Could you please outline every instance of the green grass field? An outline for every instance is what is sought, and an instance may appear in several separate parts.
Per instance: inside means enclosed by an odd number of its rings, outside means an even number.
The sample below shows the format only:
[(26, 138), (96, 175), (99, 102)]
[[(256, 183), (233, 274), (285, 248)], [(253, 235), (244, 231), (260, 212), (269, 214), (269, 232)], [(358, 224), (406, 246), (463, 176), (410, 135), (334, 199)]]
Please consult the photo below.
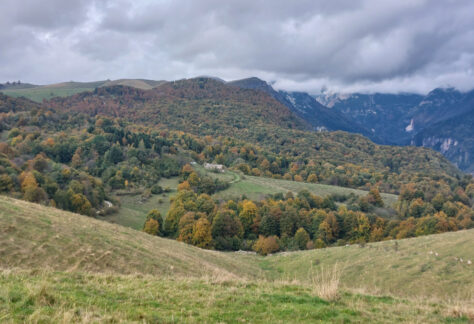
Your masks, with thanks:
[[(242, 175), (236, 172), (227, 170), (225, 173), (217, 173), (209, 172), (199, 165), (192, 166), (200, 173), (219, 178), (222, 180), (231, 182), (230, 187), (215, 194), (214, 197), (224, 199), (236, 198), (244, 195), (253, 200), (260, 200), (270, 194), (293, 192), (295, 194), (304, 189), (309, 191), (314, 194), (324, 197), (331, 194), (354, 194), (358, 196), (367, 196), (367, 191), (329, 185), (308, 183), (285, 180), (261, 177)], [(387, 207), (391, 207), (398, 199), (398, 195), (382, 193), (381, 195)]]
[(15, 97), (24, 97), (37, 102), (41, 102), (44, 100), (48, 100), (55, 97), (67, 97), (81, 92), (92, 91), (97, 87), (106, 86), (123, 85), (137, 88), (147, 90), (151, 89), (163, 83), (165, 81), (160, 81), (136, 79), (119, 79), (121, 80), (105, 81), (83, 82), (67, 82), (55, 84), (30, 87), (26, 88), (16, 88), (0, 90), (0, 91), (7, 95)]
[[(224, 199), (237, 198), (244, 195), (253, 200), (260, 200), (264, 198), (268, 195), (272, 195), (278, 193), (286, 193), (290, 191), (295, 194), (304, 189), (305, 189), (316, 195), (323, 197), (333, 194), (348, 194), (352, 193), (358, 196), (367, 196), (367, 191), (342, 187), (328, 185), (316, 183), (310, 183), (259, 177), (243, 175), (237, 172), (228, 170), (222, 173), (216, 173), (207, 171), (200, 165), (197, 164), (192, 166), (199, 174), (203, 174), (211, 177), (220, 179), (232, 183), (228, 189), (216, 193), (213, 197)], [(382, 193), (382, 198), (387, 207), (391, 207), (398, 199), (397, 195)]]
[(157, 323), (340, 323), (468, 323), (468, 318), (464, 315), (459, 316), (455, 307), (449, 307), (439, 304), (420, 301), (415, 302), (386, 296), (378, 297), (349, 293), (343, 293), (337, 301), (330, 302), (317, 297), (311, 287), (287, 283), (276, 283), (236, 280), (219, 281), (219, 280), (128, 275), (130, 276), (55, 272), (18, 272), (2, 271), (0, 275), (0, 301), (0, 321), (5, 322), (58, 322), (62, 323), (81, 322), (120, 323), (124, 322)]
[[(265, 257), (244, 253), (227, 253), (203, 250), (171, 240), (151, 236), (132, 229), (55, 209), (0, 196), (0, 270), (0, 322), (7, 322), (176, 322), (309, 322), (359, 322), (467, 323), (474, 318), (473, 290), (474, 282), (474, 267), (466, 261), (474, 259), (474, 230), (455, 232), (397, 241), (391, 241), (368, 244), (364, 247), (354, 246), (277, 254)], [(320, 286), (313, 281), (325, 270), (331, 269), (338, 264), (341, 284), (337, 298), (320, 298)]]
[[(313, 193), (323, 197), (332, 194), (348, 194), (353, 193), (359, 196), (363, 196), (367, 195), (367, 191), (321, 184), (314, 184), (260, 177), (249, 176), (245, 176), (233, 171), (227, 171), (223, 173), (216, 173), (205, 170), (201, 165), (194, 165), (193, 167), (199, 174), (221, 179), (230, 183), (230, 187), (213, 195), (214, 198), (226, 200), (228, 199), (241, 197), (243, 195), (253, 200), (260, 200), (271, 194), (292, 192), (296, 195), (300, 190), (306, 189)], [(168, 179), (162, 178), (159, 183), (163, 188), (167, 187), (171, 189), (171, 193), (155, 195), (145, 201), (142, 200), (140, 195), (122, 195), (116, 198), (120, 200), (121, 205), (119, 211), (114, 214), (101, 218), (107, 221), (140, 230), (143, 226), (147, 213), (152, 209), (158, 209), (162, 215), (165, 216), (170, 206), (170, 199), (176, 192), (179, 181), (178, 177)], [(386, 206), (392, 206), (397, 200), (398, 196), (391, 194), (382, 194)]]
[(117, 213), (103, 217), (103, 219), (109, 222), (118, 224), (140, 230), (142, 229), (146, 218), (146, 214), (152, 209), (158, 209), (164, 218), (170, 206), (170, 198), (176, 194), (176, 190), (178, 183), (178, 177), (168, 179), (164, 178), (160, 180), (158, 184), (162, 186), (162, 188), (170, 188), (172, 192), (155, 195), (142, 202), (141, 195), (123, 195), (115, 197), (120, 200), (121, 205), (119, 210)]
[(307, 251), (302, 251), (272, 255), (263, 261), (263, 266), (268, 269), (270, 274), (277, 278), (295, 279), (310, 283), (312, 277), (312, 273), (323, 268), (330, 268), (337, 264), (342, 269), (341, 284), (348, 289), (379, 294), (387, 294), (406, 297), (420, 297), (429, 296), (436, 299), (451, 299), (472, 300), (474, 296), (474, 264), (468, 264), (468, 260), (474, 261), (474, 230), (460, 231), (401, 240), (388, 241), (368, 244), (363, 247), (354, 245)]
[(156, 237), (129, 228), (88, 217), (5, 197), (0, 195), (0, 268), (20, 268), (24, 269), (43, 268), (59, 271), (78, 271), (109, 272), (125, 274), (138, 273), (160, 276), (173, 275), (192, 277), (199, 277), (207, 275), (254, 278), (260, 273), (259, 265), (246, 262), (247, 258), (236, 258), (231, 254), (199, 249), (173, 240)]
[(65, 97), (73, 95), (78, 93), (87, 91), (91, 91), (105, 83), (107, 81), (98, 81), (96, 82), (67, 82), (30, 88), (21, 89), (1, 90), (4, 94), (15, 97), (25, 97), (29, 99), (37, 102), (41, 102), (45, 99), (48, 100), (54, 97)]

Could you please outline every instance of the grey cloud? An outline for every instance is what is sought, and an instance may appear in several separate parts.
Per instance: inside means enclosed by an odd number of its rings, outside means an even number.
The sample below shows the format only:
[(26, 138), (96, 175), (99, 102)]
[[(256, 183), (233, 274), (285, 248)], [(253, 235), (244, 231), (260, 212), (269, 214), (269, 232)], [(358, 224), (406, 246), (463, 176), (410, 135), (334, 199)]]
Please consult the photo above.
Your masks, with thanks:
[(0, 4), (1, 16), (4, 23), (8, 23), (10, 27), (27, 26), (46, 29), (61, 28), (74, 25), (85, 19), (90, 0), (76, 0), (72, 1), (56, 0), (43, 0), (39, 1), (35, 0), (3, 0)]
[[(52, 82), (72, 79), (83, 80), (129, 77), (142, 77), (160, 79), (175, 79), (204, 74), (230, 79), (255, 75), (274, 82), (276, 87), (317, 92), (322, 87), (340, 91), (410, 91), (425, 92), (437, 86), (455, 86), (464, 91), (474, 87), (473, 63), (474, 49), (474, 2), (467, 0), (430, 1), (426, 0), (399, 0), (385, 1), (371, 0), (323, 1), (305, 0), (295, 1), (231, 0), (227, 1), (209, 0), (169, 0), (159, 1), (137, 0), (23, 1), (5, 0), (0, 3), (0, 43), (0, 59), (6, 63), (0, 70), (0, 79), (28, 79), (33, 82)], [(62, 56), (68, 59), (67, 64), (59, 64), (53, 72), (47, 64)], [(12, 40), (11, 32), (18, 36)]]

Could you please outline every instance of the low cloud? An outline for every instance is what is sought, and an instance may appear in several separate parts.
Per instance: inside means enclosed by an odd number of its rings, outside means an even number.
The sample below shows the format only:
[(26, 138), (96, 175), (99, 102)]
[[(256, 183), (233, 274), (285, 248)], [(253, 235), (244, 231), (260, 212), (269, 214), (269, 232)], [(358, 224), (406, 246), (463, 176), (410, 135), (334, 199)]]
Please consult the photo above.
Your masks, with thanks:
[(325, 1), (201, 0), (164, 0), (160, 1), (138, 0), (90, 0), (68, 1), (54, 0), (32, 1), (3, 0), (0, 5), (0, 81), (21, 80), (40, 84), (70, 80), (80, 81), (125, 78), (176, 79), (201, 75), (214, 75), (228, 80), (251, 76), (257, 76), (273, 83), (275, 87), (317, 93), (324, 87), (331, 91), (398, 92), (403, 91), (426, 92), (436, 87), (454, 86), (462, 90), (474, 89), (474, 3), (470, 0), (444, 1), (402, 0), (384, 1), (370, 0)]

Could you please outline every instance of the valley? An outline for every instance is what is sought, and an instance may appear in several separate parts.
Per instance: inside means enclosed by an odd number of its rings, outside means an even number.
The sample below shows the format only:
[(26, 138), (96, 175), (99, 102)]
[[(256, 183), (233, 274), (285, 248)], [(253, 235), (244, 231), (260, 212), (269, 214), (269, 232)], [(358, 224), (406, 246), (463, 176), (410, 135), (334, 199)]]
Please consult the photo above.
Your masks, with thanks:
[(0, 245), (0, 324), (256, 323), (271, 324), (327, 323), (332, 324), (381, 323), (474, 324), (474, 63), (474, 1), (347, 0), (331, 1), (270, 1), (96, 0), (62, 1), (1, 0), (0, 5)]
[[(343, 322), (468, 322), (472, 320), (472, 259), (474, 181), (439, 153), (425, 147), (380, 145), (359, 134), (342, 131), (327, 131), (340, 127), (319, 124), (336, 116), (303, 94), (254, 90), (247, 82), (230, 84), (203, 77), (169, 82), (142, 80), (122, 80), (93, 83), (66, 83), (53, 86), (49, 96), (43, 86), (5, 90), (0, 96), (0, 286), (0, 319), (12, 322), (75, 321), (214, 322), (252, 321)], [(296, 112), (298, 104), (304, 104), (307, 110)], [(318, 113), (311, 115), (311, 107), (318, 107)]]

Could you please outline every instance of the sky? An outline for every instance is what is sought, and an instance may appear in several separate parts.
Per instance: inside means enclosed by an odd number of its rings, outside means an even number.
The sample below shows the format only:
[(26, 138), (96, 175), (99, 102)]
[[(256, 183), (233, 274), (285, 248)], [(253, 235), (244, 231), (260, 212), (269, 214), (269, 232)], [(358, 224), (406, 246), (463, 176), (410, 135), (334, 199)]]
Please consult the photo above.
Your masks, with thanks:
[(454, 87), (462, 91), (474, 89), (474, 0), (335, 0), (329, 1), (307, 0), (113, 0), (0, 0), (0, 82), (19, 80), (37, 84), (46, 84), (67, 81), (88, 81), (125, 78), (143, 78), (157, 80), (173, 80), (206, 75), (232, 80), (255, 76), (270, 82), (277, 89), (305, 91), (316, 94), (322, 91), (333, 92), (412, 92), (425, 93), (436, 87)]

